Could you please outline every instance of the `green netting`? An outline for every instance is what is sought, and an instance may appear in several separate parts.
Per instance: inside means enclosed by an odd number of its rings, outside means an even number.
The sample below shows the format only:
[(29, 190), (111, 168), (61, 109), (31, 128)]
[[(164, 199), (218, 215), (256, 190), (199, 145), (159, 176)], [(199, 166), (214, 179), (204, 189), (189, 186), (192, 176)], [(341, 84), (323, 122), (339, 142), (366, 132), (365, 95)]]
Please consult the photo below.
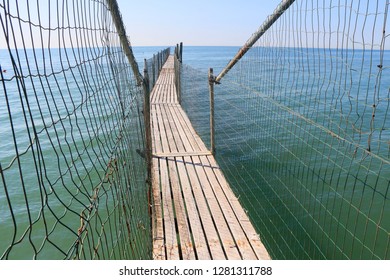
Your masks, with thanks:
[[(370, 1), (309, 1), (301, 0), (294, 3), (257, 42), (231, 71), (215, 87), (216, 156), (219, 164), (266, 246), (273, 259), (390, 259), (390, 135), (389, 110), (390, 104), (389, 45), (386, 41), (389, 27), (387, 20), (389, 2), (384, 0)], [(182, 89), (183, 103), (193, 121), (203, 128), (208, 108), (191, 104), (206, 104), (208, 95), (206, 73), (201, 73), (183, 66), (183, 77), (187, 77)], [(209, 131), (199, 131), (203, 136)]]
[(121, 45), (120, 38), (112, 18), (106, 1), (43, 1), (1, 1), (0, 6), (0, 40), (6, 44), (6, 49), (0, 49), (0, 204), (0, 257), (4, 259), (150, 259), (152, 247), (149, 210), (149, 198), (145, 160), (141, 156), (144, 149), (144, 130), (142, 110), (144, 93)]
[(146, 61), (146, 70), (148, 74), (149, 78), (149, 89), (152, 90), (158, 78), (160, 72), (170, 53), (170, 48), (167, 48), (163, 50), (154, 55), (150, 58), (149, 59), (145, 59), (144, 64)]

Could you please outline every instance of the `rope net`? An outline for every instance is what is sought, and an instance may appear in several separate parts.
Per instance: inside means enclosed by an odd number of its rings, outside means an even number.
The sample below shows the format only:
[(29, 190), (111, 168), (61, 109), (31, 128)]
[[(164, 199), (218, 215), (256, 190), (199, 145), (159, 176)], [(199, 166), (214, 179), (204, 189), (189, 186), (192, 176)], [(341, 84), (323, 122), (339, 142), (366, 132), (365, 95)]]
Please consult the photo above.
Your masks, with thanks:
[[(169, 56), (170, 52), (170, 48), (165, 48), (167, 49), (162, 50), (150, 58), (145, 60), (146, 64), (146, 70), (148, 74), (149, 78), (149, 89), (152, 90), (158, 78), (160, 72), (162, 68)], [(145, 69), (145, 64), (144, 67)]]
[[(389, 119), (390, 97), (390, 63), (388, 35), (389, 25), (388, 17), (389, 1), (317, 1), (299, 0), (292, 4), (226, 76), (215, 87), (215, 108), (216, 150), (217, 160), (229, 182), (246, 210), (273, 259), (390, 259), (390, 124)], [(186, 87), (183, 83), (183, 104), (207, 101), (208, 93), (205, 85), (195, 85), (190, 82)], [(199, 111), (202, 106), (185, 105), (189, 115), (195, 123), (202, 122)], [(187, 78), (207, 75), (183, 67), (183, 76), (197, 84), (198, 79)], [(193, 93), (194, 89), (204, 87), (197, 95)], [(203, 135), (209, 132), (198, 132)]]
[(85, 0), (48, 1), (1, 1), (0, 6), (0, 40), (3, 48), (0, 52), (0, 208), (0, 259), (151, 259), (151, 240), (146, 165), (141, 153), (144, 149), (144, 129), (142, 112), (143, 92), (125, 54), (108, 6), (113, 1), (89, 1)]

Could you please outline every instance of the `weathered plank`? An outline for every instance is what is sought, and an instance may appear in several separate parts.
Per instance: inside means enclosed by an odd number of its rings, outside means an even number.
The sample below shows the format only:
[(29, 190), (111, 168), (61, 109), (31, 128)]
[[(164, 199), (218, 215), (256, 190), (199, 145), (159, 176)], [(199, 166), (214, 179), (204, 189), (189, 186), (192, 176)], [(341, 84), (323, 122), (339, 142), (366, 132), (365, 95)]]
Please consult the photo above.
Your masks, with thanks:
[[(162, 195), (163, 215), (164, 219), (165, 245), (167, 255), (167, 259), (178, 259), (180, 255), (178, 249), (178, 245), (175, 222), (175, 215), (173, 209), (173, 203), (171, 190), (170, 186), (169, 169), (168, 165), (167, 160), (159, 160), (160, 173), (161, 179), (161, 191)], [(159, 113), (159, 106), (153, 106), (156, 110), (156, 114), (159, 127), (159, 132), (163, 151), (170, 151), (167, 139), (166, 131), (164, 126), (162, 122), (160, 121), (162, 117)]]
[(230, 188), (215, 160), (193, 128), (187, 116), (179, 104), (174, 81), (173, 58), (169, 57), (162, 69), (159, 77), (151, 94), (151, 112), (153, 152), (154, 156), (152, 161), (153, 215), (152, 223), (153, 229), (153, 255), (155, 259), (269, 259), (269, 255), (239, 202)]
[(211, 255), (211, 259), (218, 260), (222, 260), (226, 259), (226, 255), (223, 249), (220, 237), (217, 230), (217, 222), (214, 218), (210, 213), (210, 207), (205, 196), (203, 189), (206, 187), (197, 174), (194, 163), (191, 157), (184, 157), (185, 161), (189, 179), (191, 184), (193, 194), (196, 205), (201, 221), (203, 229), (209, 250)]
[(240, 223), (237, 220), (237, 215), (234, 210), (231, 206), (229, 199), (227, 199), (226, 194), (220, 183), (217, 178), (216, 173), (220, 172), (219, 168), (209, 162), (206, 156), (201, 156), (200, 160), (205, 170), (207, 176), (210, 183), (211, 188), (220, 206), (231, 232), (234, 237), (234, 241), (235, 245), (238, 249), (242, 258), (245, 259), (256, 259), (256, 256), (245, 233), (242, 228)]
[(161, 192), (160, 186), (159, 165), (159, 159), (152, 159), (153, 165), (152, 182), (153, 188), (153, 204), (152, 211), (153, 209), (152, 215), (153, 215), (152, 219), (153, 237), (153, 256), (155, 260), (162, 260), (166, 259), (164, 240), (163, 215), (162, 209)]
[[(173, 198), (175, 215), (177, 224), (178, 234), (180, 242), (179, 247), (179, 252), (181, 252), (183, 259), (195, 259), (194, 250), (192, 244), (191, 237), (185, 205), (181, 192), (180, 182), (179, 175), (177, 169), (175, 160), (168, 159), (169, 172), (170, 180), (170, 185), (172, 193)], [(166, 137), (167, 144), (170, 148), (171, 151), (179, 151), (180, 142), (176, 143), (174, 134), (176, 131), (173, 124), (171, 119), (168, 116), (164, 106), (159, 107), (160, 113), (164, 124)]]

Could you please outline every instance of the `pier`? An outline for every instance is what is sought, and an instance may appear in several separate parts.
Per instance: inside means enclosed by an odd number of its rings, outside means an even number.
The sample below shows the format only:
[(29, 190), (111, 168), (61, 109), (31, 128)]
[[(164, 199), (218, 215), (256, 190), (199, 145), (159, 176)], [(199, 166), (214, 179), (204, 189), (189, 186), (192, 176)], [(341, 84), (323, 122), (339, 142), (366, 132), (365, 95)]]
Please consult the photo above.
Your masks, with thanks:
[(174, 81), (174, 57), (170, 56), (162, 69), (159, 77), (151, 93), (150, 104), (152, 143), (152, 161), (153, 223), (153, 256), (155, 260), (199, 259), (203, 260), (214, 259), (242, 259), (253, 260), (270, 258), (266, 250), (243, 208), (229, 186), (215, 159), (195, 131), (179, 102)]

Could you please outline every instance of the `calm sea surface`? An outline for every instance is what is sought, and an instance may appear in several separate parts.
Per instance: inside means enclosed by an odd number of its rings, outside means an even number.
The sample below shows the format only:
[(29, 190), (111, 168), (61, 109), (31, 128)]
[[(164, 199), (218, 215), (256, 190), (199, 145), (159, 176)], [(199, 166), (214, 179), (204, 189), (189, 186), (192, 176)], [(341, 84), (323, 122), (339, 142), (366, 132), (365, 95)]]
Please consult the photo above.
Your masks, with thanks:
[[(217, 121), (217, 139), (221, 139), (217, 146), (218, 156), (222, 160), (221, 165), (223, 168), (225, 165), (228, 171), (225, 175), (232, 183), (233, 187), (236, 192), (252, 193), (254, 196), (252, 200), (244, 195), (243, 201), (244, 207), (249, 210), (249, 214), (254, 222), (271, 229), (279, 226), (282, 233), (288, 235), (290, 229), (289, 225), (296, 225), (296, 218), (290, 209), (295, 209), (293, 205), (296, 201), (289, 198), (289, 201), (284, 201), (283, 194), (275, 195), (275, 191), (267, 188), (261, 190), (257, 188), (252, 188), (250, 180), (254, 182), (253, 185), (257, 185), (262, 182), (266, 185), (275, 178), (265, 178), (257, 172), (262, 168), (259, 164), (259, 162), (267, 163), (272, 167), (280, 164), (276, 158), (273, 163), (269, 157), (267, 160), (259, 159), (259, 154), (265, 154), (272, 155), (265, 145), (268, 140), (272, 148), (272, 143), (275, 139), (267, 139), (262, 136), (271, 132), (267, 130), (263, 130), (264, 134), (260, 135), (260, 129), (255, 128), (262, 125), (256, 121), (256, 114), (252, 114), (250, 119), (246, 119), (239, 121), (237, 115), (224, 112), (224, 119)], [(312, 184), (325, 184), (318, 187), (322, 190), (314, 192), (319, 197), (312, 197), (313, 193), (307, 192), (307, 199), (319, 200), (337, 197), (341, 202), (344, 198), (338, 198), (340, 193), (345, 194), (346, 199), (349, 200), (349, 205), (353, 205), (354, 209), (357, 207), (367, 207), (367, 210), (363, 209), (361, 210), (370, 220), (372, 218), (381, 230), (377, 231), (367, 232), (367, 227), (362, 226), (358, 226), (358, 231), (361, 227), (361, 233), (356, 233), (356, 226), (350, 224), (350, 220), (345, 222), (346, 228), (334, 227), (326, 224), (331, 222), (332, 216), (324, 218), (322, 222), (320, 217), (318, 221), (321, 224), (321, 234), (317, 234), (317, 230), (311, 224), (315, 223), (312, 218), (305, 220), (312, 213), (304, 213), (303, 209), (310, 209), (311, 206), (300, 208), (297, 210), (302, 219), (298, 226), (293, 226), (297, 231), (292, 233), (296, 236), (293, 243), (306, 244), (307, 233), (312, 239), (320, 238), (324, 236), (335, 236), (329, 239), (334, 241), (333, 246), (337, 248), (344, 246), (350, 251), (351, 244), (344, 245), (346, 237), (339, 237), (346, 231), (350, 231), (351, 227), (355, 229), (354, 235), (359, 235), (359, 240), (362, 240), (362, 244), (359, 244), (363, 251), (365, 244), (365, 239), (364, 234), (369, 234), (380, 245), (374, 245), (375, 249), (378, 246), (384, 247), (378, 249), (381, 258), (385, 258), (387, 250), (389, 238), (385, 233), (388, 234), (390, 226), (389, 203), (389, 196), (388, 192), (389, 186), (390, 170), (388, 164), (384, 163), (379, 163), (374, 160), (362, 167), (358, 165), (349, 165), (353, 167), (346, 167), (341, 163), (340, 170), (345, 171), (349, 168), (350, 175), (344, 175), (347, 177), (359, 172), (360, 168), (367, 169), (373, 168), (376, 172), (380, 172), (381, 182), (376, 192), (369, 192), (370, 199), (366, 201), (361, 200), (355, 204), (351, 202), (357, 197), (347, 198), (354, 195), (347, 191), (340, 191), (336, 188), (328, 187), (325, 181), (321, 183), (316, 182)], [(214, 68), (214, 73), (219, 73), (236, 53), (239, 47), (185, 47), (183, 54), (183, 62), (194, 68), (199, 69), (204, 72), (200, 76), (204, 75), (205, 81), (203, 93), (189, 98), (183, 101), (189, 112), (188, 113), (193, 122), (196, 129), (206, 143), (209, 143), (208, 103), (207, 80), (207, 72), (210, 67)], [(15, 153), (15, 146), (13, 140), (13, 132), (17, 135), (18, 146), (26, 149), (30, 140), (28, 136), (30, 132), (27, 131), (24, 125), (25, 121), (23, 115), (18, 93), (18, 88), (8, 87), (13, 83), (7, 83), (7, 96), (10, 105), (15, 104), (11, 109), (13, 118), (12, 120), (15, 131), (11, 131), (8, 111), (6, 107), (5, 100), (4, 90), (0, 88), (0, 160), (1, 168), (5, 169), (11, 164)], [(2, 237), (0, 240), (0, 255), (5, 251), (13, 235), (13, 223), (10, 212), (3, 185), (0, 179), (0, 230)], [(27, 220), (22, 218), (25, 214), (25, 200), (20, 188), (20, 179), (9, 180), (13, 175), (19, 179), (18, 167), (17, 168), (7, 170), (7, 180), (8, 191), (13, 195), (12, 208), (16, 217), (20, 217), (21, 223), (28, 224)], [(244, 94), (235, 97), (234, 94), (227, 94), (224, 100), (228, 100), (224, 108), (220, 108), (221, 112), (225, 109), (233, 110), (235, 105), (238, 108), (237, 112), (250, 109), (252, 105), (254, 111), (259, 110), (257, 101), (250, 101), (254, 96)], [(141, 74), (143, 67), (143, 59), (153, 57), (151, 56), (165, 47), (133, 47), (134, 53), (139, 63)], [(39, 216), (40, 202), (39, 196), (40, 192), (32, 186), (27, 191), (31, 202), (29, 206), (32, 210), (32, 215)], [(34, 182), (35, 178), (35, 168), (34, 164), (31, 160), (23, 163), (23, 172), (24, 180)], [(7, 70), (8, 74), (4, 72), (5, 79), (12, 74), (12, 69), (8, 54), (5, 50), (0, 50), (0, 63), (3, 70)], [(306, 186), (311, 184), (308, 176), (302, 176), (289, 181), (292, 178), (280, 181), (280, 184), (292, 183), (297, 185), (291, 188), (293, 188), (301, 184)], [(261, 197), (263, 196), (274, 197), (275, 201), (279, 202), (283, 202), (284, 211), (291, 211), (287, 214), (281, 215), (279, 210), (272, 211), (271, 208), (279, 206), (270, 204), (270, 200)], [(243, 151), (245, 146), (228, 145), (227, 141), (227, 137), (245, 143), (259, 141), (259, 145), (253, 145), (247, 150)], [(31, 256), (31, 248), (23, 248), (23, 246), (19, 246), (12, 258), (25, 258), (25, 256)], [(60, 60), (52, 59), (52, 61), (43, 61), (43, 57), (38, 57), (38, 65), (53, 64), (54, 69), (60, 69), (64, 66)], [(390, 127), (388, 122), (382, 121), (384, 125), (380, 141), (384, 143), (390, 141), (389, 134)], [(231, 174), (233, 170), (245, 170), (254, 176), (248, 181), (247, 179), (237, 179), (237, 174)], [(314, 164), (319, 172), (325, 172), (329, 164), (325, 161), (321, 167), (316, 162), (316, 157), (311, 159), (304, 159), (305, 162)], [(270, 217), (262, 217), (257, 214), (250, 214), (250, 211), (257, 211), (256, 204), (268, 205), (269, 209), (262, 212)], [(53, 81), (52, 87), (70, 87), (70, 92), (76, 87), (73, 84), (67, 85), (65, 79)], [(50, 156), (52, 153), (53, 159), (56, 159), (54, 152), (51, 149), (45, 150), (45, 138), (41, 143), (46, 162), (50, 162)], [(74, 96), (62, 96), (61, 104), (73, 101), (76, 105), (82, 96), (77, 94)], [(289, 249), (287, 245), (275, 238), (274, 244), (271, 240), (266, 244), (269, 246), (281, 246), (283, 251)], [(38, 240), (47, 234), (44, 230), (36, 229), (40, 222), (35, 226), (33, 234), (37, 237), (31, 237)], [(331, 258), (332, 256), (336, 258), (344, 258), (344, 255), (331, 253), (326, 256), (314, 253), (311, 257), (320, 258)], [(72, 228), (77, 228), (80, 221), (67, 221), (68, 217), (67, 213), (63, 213), (62, 222), (72, 224)], [(65, 242), (72, 242), (75, 236), (61, 236), (60, 231), (52, 238), (62, 239)], [(49, 250), (44, 252), (41, 258), (61, 258), (62, 255), (52, 254)], [(59, 117), (64, 114), (69, 109), (64, 106), (58, 106), (56, 115)], [(382, 75), (382, 84), (389, 88), (390, 82), (390, 75)], [(387, 109), (383, 111), (378, 111), (377, 118), (388, 119)], [(328, 156), (333, 163), (338, 161), (337, 153), (332, 154), (330, 148)], [(56, 174), (56, 170), (52, 170), (52, 174), (48, 175), (53, 182), (58, 181), (58, 174)], [(367, 180), (375, 180), (369, 176), (371, 172), (366, 173), (366, 179), (357, 176), (354, 181)], [(306, 147), (300, 146), (300, 150), (295, 152), (304, 158)], [(379, 97), (383, 102), (388, 102), (388, 88), (384, 95)], [(320, 244), (322, 240), (313, 240), (313, 244), (309, 242), (307, 246), (312, 247), (317, 247), (316, 243)], [(47, 107), (56, 105), (56, 99), (47, 100)], [(76, 147), (81, 144), (83, 139), (71, 139)], [(90, 129), (87, 120), (85, 124), (76, 129), (86, 130)], [(272, 232), (262, 232), (263, 235), (271, 235), (264, 237), (268, 240), (272, 239)], [(44, 126), (43, 122), (37, 121), (35, 124), (38, 130)], [(63, 205), (50, 205), (57, 211), (61, 211)], [(332, 245), (325, 244), (323, 248), (313, 250), (325, 251)], [(353, 254), (347, 257), (358, 258), (362, 256), (368, 258), (370, 255), (355, 255)], [(390, 65), (388, 52), (387, 51), (384, 65)], [(38, 110), (38, 104), (30, 104), (33, 112)], [(300, 173), (301, 171), (299, 164), (294, 166), (294, 172)], [(99, 112), (95, 117), (105, 119), (104, 112)], [(320, 215), (323, 209), (316, 209), (314, 206), (313, 213)], [(283, 134), (283, 128), (279, 139), (289, 138), (287, 134)], [(273, 249), (274, 256), (284, 257), (278, 253), (278, 249)], [(200, 110), (191, 110), (190, 106), (199, 105)], [(248, 132), (246, 129), (248, 122), (254, 125)], [(338, 177), (340, 186), (346, 179), (343, 177)], [(283, 164), (288, 164), (289, 161), (293, 162), (294, 158), (288, 158), (286, 155), (287, 161)], [(340, 205), (332, 204), (332, 208), (343, 207), (342, 202)], [(355, 51), (355, 61), (359, 61), (358, 57), (359, 53)], [(367, 141), (368, 135), (362, 135), (363, 141)], [(292, 147), (296, 143), (286, 143), (287, 147)], [(50, 112), (43, 109), (49, 119), (50, 117)], [(281, 121), (283, 118), (283, 112), (278, 112)], [(293, 258), (294, 254), (285, 255), (286, 258)], [(306, 258), (305, 254), (296, 254), (301, 258)], [(369, 127), (370, 121), (361, 125)], [(58, 137), (66, 139), (66, 135), (58, 135)], [(389, 149), (383, 145), (377, 149)], [(339, 220), (348, 218), (339, 215)], [(20, 237), (24, 232), (19, 232), (16, 234)], [(313, 232), (308, 233), (304, 230), (310, 230), (313, 229)], [(69, 126), (70, 131), (77, 128)], [(72, 201), (64, 201), (65, 205)], [(326, 123), (326, 117), (324, 117), (323, 123)], [(232, 150), (232, 147), (237, 147), (237, 150)], [(330, 174), (325, 174), (323, 178), (327, 177)], [(83, 117), (82, 114), (74, 118)], [(228, 162), (222, 159), (229, 158)], [(59, 161), (58, 165), (65, 164)], [(352, 108), (357, 111), (360, 108)], [(283, 193), (287, 189), (281, 189)], [(289, 131), (288, 127), (284, 132)], [(380, 165), (378, 168), (373, 165)], [(366, 193), (363, 190), (361, 195)], [(96, 78), (100, 74), (96, 73)], [(270, 123), (263, 124), (269, 126)], [(27, 169), (31, 165), (31, 170)], [(32, 198), (37, 195), (37, 199)], [(348, 216), (353, 214), (348, 212)], [(28, 89), (31, 85), (27, 84)], [(43, 92), (37, 92), (38, 95)], [(309, 110), (315, 110), (314, 107)], [(302, 112), (303, 115), (308, 112)], [(94, 176), (100, 176), (98, 173)], [(300, 203), (306, 203), (304, 200)], [(20, 229), (26, 229), (20, 226)], [(372, 245), (369, 245), (372, 251)], [(305, 250), (300, 248), (296, 250)], [(386, 159), (389, 160), (388, 154)], [(241, 183), (244, 187), (239, 186)], [(327, 61), (324, 65), (328, 65)], [(182, 98), (186, 99), (186, 95)], [(224, 104), (221, 100), (220, 104)], [(171, 52), (174, 52), (172, 47)], [(297, 85), (296, 89), (300, 88)], [(261, 114), (258, 114), (259, 119)], [(231, 116), (231, 121), (228, 120)], [(324, 143), (319, 144), (324, 146)], [(327, 231), (329, 233), (323, 234)], [(300, 247), (296, 244), (294, 246)], [(277, 118), (274, 119), (278, 122)]]
[[(390, 184), (390, 125), (389, 121), (390, 75), (390, 52), (326, 49), (263, 48), (251, 50), (215, 88), (216, 159), (261, 236), (272, 257), (280, 259), (372, 259), (390, 259)], [(202, 73), (187, 69), (187, 76), (181, 79), (188, 94), (183, 93), (183, 104), (194, 126), (205, 142), (209, 144), (209, 121), (208, 86), (200, 81), (206, 81), (208, 68), (212, 67), (217, 75), (237, 52), (237, 47), (186, 47), (184, 51), (184, 62), (203, 71)]]

